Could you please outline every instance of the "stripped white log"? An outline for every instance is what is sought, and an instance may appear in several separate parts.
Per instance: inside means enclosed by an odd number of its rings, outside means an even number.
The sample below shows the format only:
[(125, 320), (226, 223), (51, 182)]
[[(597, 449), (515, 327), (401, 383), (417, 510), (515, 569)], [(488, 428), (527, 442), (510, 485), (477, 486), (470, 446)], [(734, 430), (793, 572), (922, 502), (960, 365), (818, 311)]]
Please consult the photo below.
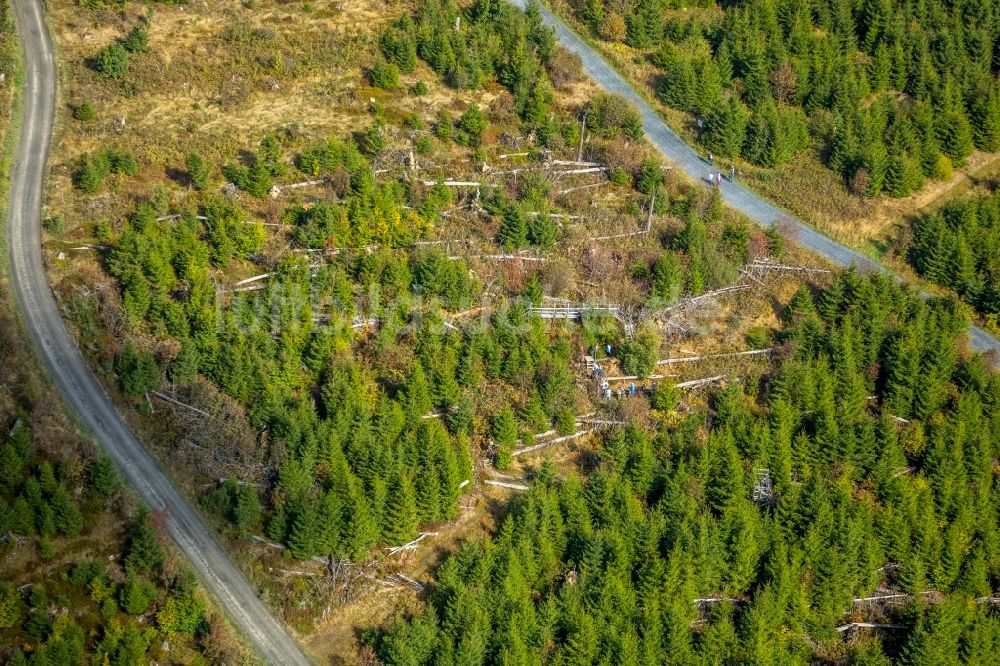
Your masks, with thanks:
[(265, 273), (241, 280), (234, 283), (234, 286), (239, 286), (255, 282), (270, 277), (273, 273)]
[(437, 536), (439, 532), (425, 532), (419, 534), (417, 538), (412, 541), (402, 545), (389, 549), (389, 554), (392, 555), (402, 551), (415, 549), (419, 543), (425, 538), (429, 536)]
[(540, 433), (534, 435), (534, 439), (538, 439), (552, 435), (557, 433), (557, 430), (551, 428), (550, 430)]
[(393, 576), (406, 584), (412, 587), (418, 591), (422, 591), (424, 589), (424, 585), (413, 579), (409, 577), (404, 574), (398, 572)]
[(908, 629), (907, 625), (898, 624), (880, 623), (853, 622), (836, 627), (836, 631), (841, 633), (851, 628), (864, 628), (887, 629)]
[(578, 419), (576, 423), (583, 423), (593, 425), (626, 425), (626, 422), (622, 420), (592, 419)]
[(578, 175), (594, 173), (599, 173), (607, 171), (607, 167), (600, 166), (598, 167), (593, 167), (556, 171), (552, 172), (555, 176), (572, 175)]
[[(913, 598), (914, 595), (906, 593), (894, 593), (892, 594), (878, 595), (853, 599), (852, 604), (889, 601), (897, 600), (901, 601), (905, 601)], [(936, 594), (936, 591), (932, 590), (927, 590), (915, 596), (926, 596)]]
[(595, 162), (575, 161), (559, 160), (551, 160), (547, 163), (551, 165), (562, 166), (593, 167), (608, 168), (601, 163)]
[(287, 185), (280, 186), (277, 188), (279, 192), (289, 189), (296, 189), (323, 184), (327, 182), (326, 179), (318, 179), (314, 180), (310, 180), (294, 183)]
[(290, 229), (294, 226), (282, 223), (271, 223), (261, 222), (254, 220), (243, 220), (242, 223), (245, 224), (259, 224), (265, 227), (273, 227), (286, 228)]
[(831, 272), (827, 269), (820, 269), (803, 266), (786, 265), (764, 260), (755, 260), (747, 267), (752, 269), (782, 271), (807, 273), (814, 274), (824, 274)]
[(852, 604), (877, 602), (892, 601), (898, 600), (899, 601), (906, 601), (912, 598), (912, 595), (903, 593), (897, 594), (879, 595), (853, 599)]
[(251, 535), (251, 539), (260, 543), (261, 543), (270, 548), (281, 550), (285, 550), (287, 548), (282, 544), (274, 542), (268, 540), (263, 537), (255, 535)]
[(266, 288), (266, 285), (260, 284), (256, 284), (254, 285), (250, 285), (245, 287), (241, 287), (233, 290), (234, 293), (239, 292), (246, 292), (262, 290)]
[(682, 363), (694, 362), (702, 360), (708, 360), (759, 355), (773, 352), (776, 348), (767, 348), (737, 352), (722, 353), (699, 356), (676, 358), (662, 359), (656, 362), (659, 365), (664, 365)]
[(574, 439), (590, 433), (591, 429), (586, 430), (582, 430), (575, 433), (530, 446), (518, 448), (512, 452), (511, 456), (519, 456), (545, 447)]
[(625, 238), (630, 237), (644, 235), (649, 233), (649, 229), (642, 229), (637, 231), (603, 236), (593, 237), (589, 238), (590, 241), (602, 241)]
[(649, 375), (645, 377), (641, 377), (633, 375), (631, 376), (613, 376), (605, 377), (606, 381), (612, 382), (613, 381), (628, 381), (648, 379), (652, 380), (655, 379), (659, 379), (676, 377), (678, 375), (670, 374), (655, 374), (653, 375)]
[(517, 255), (511, 255), (505, 254), (503, 255), (478, 255), (467, 257), (463, 257), (456, 255), (448, 256), (449, 260), (471, 259), (501, 261), (513, 261), (536, 262), (545, 262), (549, 260), (544, 257), (536, 257)]
[(480, 187), (481, 183), (477, 181), (440, 181), (426, 180), (422, 182), (425, 186), (430, 187), (440, 184), (449, 187)]
[(497, 157), (500, 159), (508, 159), (516, 157), (527, 157), (532, 154), (529, 152), (517, 152), (519, 153), (502, 154)]
[(470, 484), (470, 480), (466, 479), (461, 482), (458, 487), (460, 489), (465, 487)]
[[(180, 214), (173, 214), (154, 218), (158, 222), (162, 221), (175, 220), (183, 216)], [(195, 218), (196, 219), (204, 221), (207, 221), (208, 217), (200, 215), (196, 215)]]
[(696, 296), (683, 299), (675, 304), (662, 309), (653, 314), (661, 316), (670, 312), (696, 304), (702, 301), (729, 293), (750, 289), (750, 285), (742, 284), (738, 284), (725, 287)]
[(202, 410), (193, 406), (186, 404), (160, 392), (156, 391), (149, 392), (154, 396), (160, 399), (177, 406), (183, 407), (200, 415), (205, 417), (210, 418), (209, 414)]
[(676, 384), (675, 388), (681, 389), (688, 388), (694, 388), (720, 381), (726, 378), (726, 375), (720, 375), (716, 376), (684, 382)]
[(483, 482), (487, 485), (509, 489), (515, 490), (526, 491), (531, 489), (526, 485), (493, 480), (486, 480)]

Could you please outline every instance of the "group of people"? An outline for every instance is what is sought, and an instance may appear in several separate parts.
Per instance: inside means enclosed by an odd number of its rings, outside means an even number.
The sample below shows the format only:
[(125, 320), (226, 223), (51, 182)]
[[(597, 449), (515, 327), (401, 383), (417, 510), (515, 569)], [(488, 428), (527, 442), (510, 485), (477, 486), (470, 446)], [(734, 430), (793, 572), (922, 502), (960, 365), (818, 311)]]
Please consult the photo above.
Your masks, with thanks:
[[(707, 177), (708, 182), (715, 187), (721, 187), (723, 179), (723, 174), (720, 172), (710, 172)], [(736, 169), (735, 165), (730, 165), (729, 172), (729, 182), (735, 182), (736, 173)], [(707, 160), (710, 164), (714, 164), (714, 155), (710, 151), (707, 155)]]
[(606, 379), (601, 382), (601, 389), (605, 400), (609, 400), (614, 397), (624, 398), (631, 397), (638, 394), (644, 397), (649, 397), (656, 389), (656, 382), (653, 382), (651, 387), (644, 384), (638, 386), (634, 383), (630, 383), (629, 386), (618, 389), (612, 389)]
[[(626, 387), (615, 389), (611, 388), (604, 369), (596, 362), (594, 362), (592, 376), (598, 384), (599, 389), (605, 400), (609, 400), (614, 397), (624, 398), (633, 396), (637, 394), (647, 397), (658, 388), (655, 381), (650, 387), (643, 384), (638, 386), (633, 382)], [(612, 351), (610, 344), (605, 346), (607, 355), (610, 356)]]

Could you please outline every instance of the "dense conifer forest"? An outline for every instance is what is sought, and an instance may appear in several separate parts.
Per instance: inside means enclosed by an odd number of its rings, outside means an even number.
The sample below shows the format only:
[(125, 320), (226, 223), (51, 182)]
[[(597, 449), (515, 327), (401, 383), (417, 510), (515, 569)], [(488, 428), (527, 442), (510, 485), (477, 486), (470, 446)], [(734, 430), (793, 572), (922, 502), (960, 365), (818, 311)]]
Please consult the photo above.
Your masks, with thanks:
[[(125, 138), (102, 99), (146, 98), (159, 71), (178, 76), (156, 53), (173, 47), (153, 13), (121, 15), (109, 45), (88, 44), (68, 132), (88, 149), (62, 149), (62, 195), (45, 225), (58, 294), (83, 348), (155, 451), (212, 519), (265, 598), (304, 637), (342, 604), (365, 623), (363, 654), (388, 664), (988, 663), (1000, 644), (994, 606), (1000, 566), (994, 461), (1000, 456), (1000, 377), (962, 345), (967, 309), (954, 299), (924, 299), (884, 277), (826, 270), (776, 227), (760, 230), (724, 206), (719, 191), (674, 174), (644, 144), (639, 114), (624, 98), (596, 91), (532, 5), (523, 13), (502, 0), (422, 0), (336, 34), (309, 9), (278, 3), (273, 28), (244, 7), (223, 7), (221, 33), (207, 27), (203, 55), (233, 63), (234, 70), (162, 152)], [(976, 147), (994, 150), (1000, 141), (1000, 99), (994, 74), (996, 11), (989, 3), (752, 0), (682, 12), (668, 3), (586, 1), (577, 15), (603, 37), (647, 50), (663, 73), (659, 92), (668, 104), (702, 118), (704, 149), (771, 167), (812, 148), (860, 194), (905, 196), (930, 178), (944, 178)], [(913, 262), (985, 313), (996, 312), (996, 198), (952, 205), (916, 224)], [(1, 460), (38, 478), (1, 490), (21, 531), (44, 539), (75, 528), (66, 478), (11, 438)], [(266, 116), (220, 148), (206, 140), (209, 112), (234, 115), (287, 90), (342, 115), (311, 125)], [(122, 581), (72, 568), (67, 580), (113, 587), (115, 603), (136, 609), (147, 581), (168, 588), (155, 605), (188, 598), (184, 579), (155, 566), (130, 572), (127, 552)], [(74, 476), (76, 496), (93, 497), (105, 460)], [(739, 360), (706, 378), (687, 362), (720, 357)], [(423, 533), (440, 533), (439, 551), (398, 551)], [(404, 612), (368, 611), (405, 587)], [(210, 626), (200, 615), (182, 625), (201, 641)], [(581, 312), (559, 322), (542, 317), (542, 307)], [(141, 515), (129, 533), (151, 531)]]
[(921, 275), (938, 284), (952, 288), (966, 301), (995, 325), (1000, 311), (1000, 195), (994, 193), (974, 196), (950, 202), (939, 210), (921, 217), (913, 224), (913, 246), (910, 252), (911, 261)]
[[(586, 479), (558, 476), (547, 462), (539, 470), (530, 492), (515, 504), (494, 537), (464, 547), (438, 570), (438, 583), (424, 610), (372, 640), (386, 664), (518, 663), (597, 664), (783, 664), (846, 659), (848, 663), (989, 663), (998, 647), (1000, 624), (987, 600), (998, 583), (997, 501), (994, 470), (1000, 421), (1000, 380), (979, 358), (956, 354), (956, 337), (965, 325), (948, 301), (926, 302), (882, 279), (843, 273), (822, 293), (800, 290), (787, 305), (783, 358), (775, 375), (718, 389), (707, 409), (689, 409), (676, 424), (651, 430), (630, 426), (606, 434), (600, 460)], [(840, 639), (852, 621), (887, 625), (882, 632), (844, 643)], [(891, 594), (892, 604), (861, 600)], [(774, 493), (761, 484), (765, 468)]]
[(894, 0), (755, 0), (748, 2), (706, 2), (570, 0), (569, 7), (600, 38), (646, 50), (661, 74), (655, 92), (665, 104), (703, 120), (698, 139), (707, 151), (768, 167), (780, 165), (808, 146), (858, 194), (903, 197), (921, 188), (926, 179), (947, 179), (975, 148), (988, 151), (1000, 150), (1000, 88), (997, 81), (998, 8), (995, 2), (972, 0), (961, 2)]

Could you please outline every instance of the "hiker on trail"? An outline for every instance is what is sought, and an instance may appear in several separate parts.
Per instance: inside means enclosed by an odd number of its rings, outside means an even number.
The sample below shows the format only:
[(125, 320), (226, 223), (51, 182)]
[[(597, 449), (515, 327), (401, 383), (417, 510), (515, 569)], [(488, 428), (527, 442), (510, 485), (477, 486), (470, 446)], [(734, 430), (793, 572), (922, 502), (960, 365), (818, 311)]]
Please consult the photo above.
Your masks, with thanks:
[(709, 164), (710, 163), (712, 163), (714, 158), (714, 156), (712, 152), (710, 151), (707, 156)]
[(734, 182), (735, 180), (736, 172), (736, 168), (733, 164), (730, 168), (730, 182)]
[(629, 391), (630, 395), (634, 395), (635, 393), (636, 388), (634, 383), (630, 383)]

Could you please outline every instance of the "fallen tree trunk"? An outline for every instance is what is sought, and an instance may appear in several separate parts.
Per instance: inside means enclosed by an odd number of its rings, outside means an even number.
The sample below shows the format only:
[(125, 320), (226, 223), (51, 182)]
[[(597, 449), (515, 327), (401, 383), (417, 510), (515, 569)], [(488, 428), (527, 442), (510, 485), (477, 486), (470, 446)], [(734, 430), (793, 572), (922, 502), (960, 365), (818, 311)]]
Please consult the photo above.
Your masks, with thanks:
[(574, 439), (591, 432), (591, 429), (579, 431), (575, 433), (538, 444), (519, 448), (513, 451), (511, 455), (516, 456), (522, 455), (545, 447)]
[(703, 360), (710, 360), (748, 356), (754, 356), (772, 352), (776, 349), (774, 347), (738, 352), (734, 352), (713, 354), (698, 356), (664, 359), (658, 361), (656, 365), (663, 365), (693, 362)]
[(526, 491), (530, 489), (527, 485), (506, 482), (493, 480), (487, 480), (483, 482), (487, 485), (509, 489), (515, 490)]

